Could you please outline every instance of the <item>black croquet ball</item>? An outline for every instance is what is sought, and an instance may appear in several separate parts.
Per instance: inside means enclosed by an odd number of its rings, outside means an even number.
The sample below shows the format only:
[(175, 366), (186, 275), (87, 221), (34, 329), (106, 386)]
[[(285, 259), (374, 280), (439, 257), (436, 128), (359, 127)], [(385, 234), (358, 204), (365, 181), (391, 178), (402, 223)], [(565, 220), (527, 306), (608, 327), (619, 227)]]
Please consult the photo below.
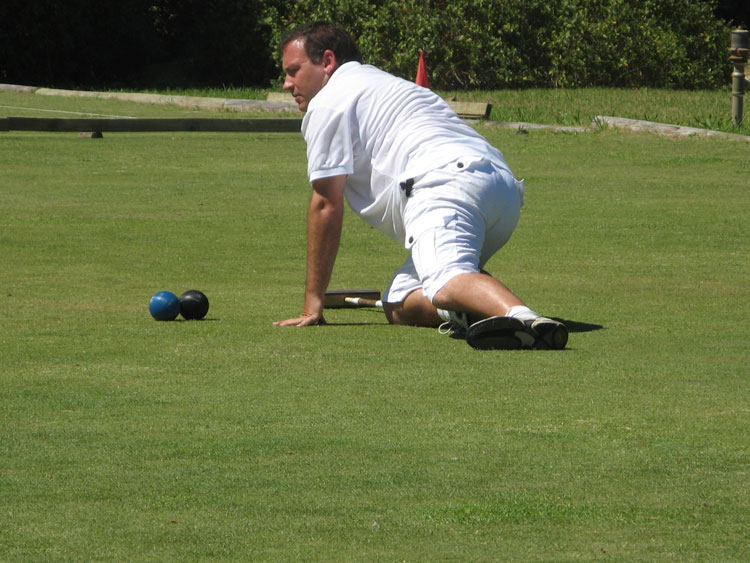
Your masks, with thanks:
[(209, 309), (209, 302), (205, 294), (198, 290), (188, 290), (179, 297), (180, 313), (183, 318), (187, 320), (199, 320), (205, 317)]

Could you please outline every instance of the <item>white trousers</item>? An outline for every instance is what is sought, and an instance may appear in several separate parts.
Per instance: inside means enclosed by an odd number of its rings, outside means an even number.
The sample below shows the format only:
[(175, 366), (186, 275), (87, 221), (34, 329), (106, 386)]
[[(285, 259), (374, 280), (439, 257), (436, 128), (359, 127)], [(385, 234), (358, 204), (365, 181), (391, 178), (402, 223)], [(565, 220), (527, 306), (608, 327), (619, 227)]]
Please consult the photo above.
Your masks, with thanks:
[(518, 223), (523, 202), (523, 181), (517, 181), (508, 169), (479, 157), (468, 157), (459, 159), (416, 180), (404, 211), (405, 245), (411, 254), (396, 273), (384, 294), (383, 301), (394, 303), (402, 302), (409, 294), (419, 288), (431, 302), (442, 287), (456, 275), (479, 272), (485, 264), (509, 239)]

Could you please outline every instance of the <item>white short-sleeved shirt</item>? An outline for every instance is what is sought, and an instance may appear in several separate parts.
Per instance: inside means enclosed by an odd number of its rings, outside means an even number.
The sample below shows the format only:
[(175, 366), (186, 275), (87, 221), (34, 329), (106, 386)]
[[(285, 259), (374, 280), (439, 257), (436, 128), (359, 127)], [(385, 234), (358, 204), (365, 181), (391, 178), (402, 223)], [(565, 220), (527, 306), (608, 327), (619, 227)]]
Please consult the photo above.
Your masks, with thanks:
[(351, 208), (368, 223), (399, 241), (404, 242), (403, 211), (407, 197), (399, 184), (405, 180), (419, 177), (461, 157), (476, 156), (507, 168), (501, 153), (457, 116), (444, 100), (429, 90), (368, 65), (350, 61), (338, 68), (326, 84), (310, 102), (302, 126), (302, 132), (307, 143), (308, 171), (310, 181), (338, 175), (347, 175), (345, 196)]

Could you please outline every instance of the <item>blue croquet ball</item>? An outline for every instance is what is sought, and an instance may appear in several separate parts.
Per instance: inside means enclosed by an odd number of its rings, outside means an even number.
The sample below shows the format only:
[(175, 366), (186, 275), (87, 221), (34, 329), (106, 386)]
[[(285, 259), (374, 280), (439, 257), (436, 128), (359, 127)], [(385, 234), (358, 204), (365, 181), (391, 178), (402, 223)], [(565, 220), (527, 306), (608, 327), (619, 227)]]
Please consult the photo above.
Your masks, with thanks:
[(209, 302), (205, 294), (198, 290), (188, 290), (179, 297), (180, 309), (180, 314), (187, 320), (200, 320), (205, 317), (209, 309)]
[(180, 312), (180, 305), (178, 297), (174, 293), (167, 291), (160, 291), (152, 296), (149, 303), (149, 311), (153, 318), (160, 321), (167, 321), (174, 320)]

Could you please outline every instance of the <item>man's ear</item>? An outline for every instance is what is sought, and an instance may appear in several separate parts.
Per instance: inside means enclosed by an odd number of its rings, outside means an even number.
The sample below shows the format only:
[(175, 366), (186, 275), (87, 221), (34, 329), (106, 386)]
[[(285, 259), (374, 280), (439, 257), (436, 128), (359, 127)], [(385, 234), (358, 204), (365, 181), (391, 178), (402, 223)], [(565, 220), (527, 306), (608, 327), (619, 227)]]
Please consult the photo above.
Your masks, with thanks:
[(322, 60), (324, 72), (330, 77), (336, 69), (338, 65), (335, 53), (331, 50), (325, 50), (323, 54)]

